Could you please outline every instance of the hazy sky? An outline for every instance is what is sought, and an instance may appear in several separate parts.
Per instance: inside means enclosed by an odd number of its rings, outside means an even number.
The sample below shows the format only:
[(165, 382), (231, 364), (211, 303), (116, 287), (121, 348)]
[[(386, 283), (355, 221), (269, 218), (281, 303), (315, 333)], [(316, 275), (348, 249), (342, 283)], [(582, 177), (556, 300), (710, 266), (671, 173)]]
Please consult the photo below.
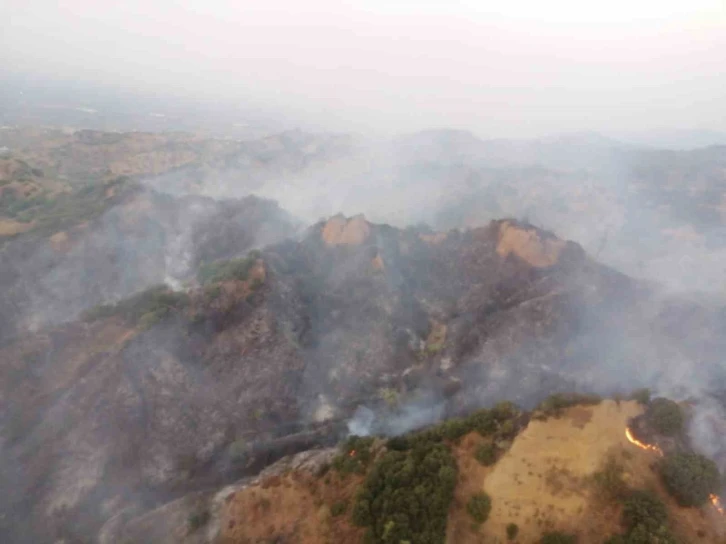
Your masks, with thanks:
[(121, 86), (209, 98), (235, 98), (293, 110), (341, 127), (402, 131), (435, 126), (470, 128), (485, 136), (530, 136), (553, 132), (590, 129), (608, 131), (668, 128), (698, 128), (726, 130), (726, 0), (503, 0), (497, 3), (484, 0), (296, 0), (127, 0), (116, 2), (100, 0), (0, 0), (0, 63), (7, 69), (117, 84)]

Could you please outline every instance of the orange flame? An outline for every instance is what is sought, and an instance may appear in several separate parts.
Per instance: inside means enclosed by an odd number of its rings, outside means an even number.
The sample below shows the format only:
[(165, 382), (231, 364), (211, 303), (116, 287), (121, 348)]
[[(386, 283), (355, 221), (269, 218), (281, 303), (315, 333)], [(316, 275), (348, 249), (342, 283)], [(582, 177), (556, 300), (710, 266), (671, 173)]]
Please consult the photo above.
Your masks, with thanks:
[(351, 450), (349, 454), (350, 457), (355, 457), (356, 453), (356, 450)]
[(710, 494), (709, 498), (711, 502), (717, 511), (722, 515), (726, 513), (723, 507), (721, 502), (720, 497), (714, 494)]
[[(656, 453), (660, 456), (663, 456), (663, 451), (657, 446), (644, 443), (638, 440), (634, 437), (630, 428), (626, 427), (625, 434), (628, 441), (638, 447), (647, 451), (652, 451)], [(710, 494), (709, 499), (716, 510), (722, 515), (726, 514), (726, 510), (724, 508), (718, 495)]]
[(636, 439), (631, 432), (630, 428), (626, 427), (625, 434), (629, 442), (644, 450), (648, 451), (652, 451), (656, 453), (660, 456), (663, 456), (663, 451), (657, 446), (644, 443)]

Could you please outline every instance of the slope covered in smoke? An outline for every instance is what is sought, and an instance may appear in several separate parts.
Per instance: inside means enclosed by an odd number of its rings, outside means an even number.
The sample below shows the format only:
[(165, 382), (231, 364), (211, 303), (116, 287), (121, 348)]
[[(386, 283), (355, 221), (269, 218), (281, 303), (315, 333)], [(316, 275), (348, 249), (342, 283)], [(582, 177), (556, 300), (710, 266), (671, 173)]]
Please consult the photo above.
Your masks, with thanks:
[(680, 397), (696, 395), (701, 402), (691, 430), (698, 446), (718, 459), (726, 450), (713, 426), (723, 425), (722, 399), (709, 389), (720, 379), (726, 311), (716, 303), (663, 297), (654, 289), (596, 263), (577, 245), (515, 220), (502, 220), (474, 230), (439, 232), (369, 223), (362, 217), (337, 216), (311, 227), (301, 239), (272, 245), (246, 259), (195, 270), (202, 285), (184, 293), (155, 289), (96, 311), (83, 320), (7, 342), (0, 351), (2, 414), (2, 482), (17, 492), (3, 497), (2, 531), (14, 541), (42, 541), (61, 537), (81, 539), (100, 530), (102, 523), (123, 512), (130, 515), (183, 494), (251, 474), (282, 455), (335, 441), (345, 421), (358, 430), (394, 434), (507, 397), (529, 407), (552, 391), (567, 389), (610, 392), (648, 385)]
[(486, 225), (488, 221), (502, 217), (518, 217), (549, 228), (564, 238), (574, 239), (600, 260), (630, 275), (654, 280), (679, 290), (720, 290), (725, 252), (723, 192), (726, 185), (723, 145), (687, 151), (655, 150), (635, 147), (592, 133), (577, 133), (532, 140), (483, 140), (466, 131), (430, 130), (382, 141), (298, 133), (258, 141), (253, 146), (264, 148), (274, 141), (283, 151), (269, 163), (248, 157), (184, 168), (148, 180), (158, 190), (223, 197), (240, 196), (250, 192), (279, 201), (282, 207), (309, 222), (341, 212), (351, 215), (363, 212), (369, 219), (402, 227), (423, 222), (438, 230)]
[(37, 330), (41, 327), (74, 319), (83, 311), (95, 305), (125, 297), (153, 285), (166, 282), (179, 286), (193, 276), (200, 263), (240, 256), (253, 248), (284, 239), (294, 233), (298, 224), (294, 219), (272, 202), (254, 197), (218, 202), (206, 197), (173, 197), (143, 189), (129, 180), (89, 187), (61, 197), (65, 207), (59, 214), (58, 206), (40, 210), (27, 233), (15, 237), (0, 246), (0, 341), (28, 329)]
[[(10, 160), (21, 160), (44, 176), (28, 180), (21, 193), (37, 185), (43, 189), (31, 198), (47, 197), (88, 183), (107, 182), (121, 175), (141, 176), (155, 190), (176, 196), (197, 195), (223, 199), (245, 197), (252, 193), (278, 201), (282, 207), (308, 223), (340, 212), (352, 215), (363, 212), (369, 219), (401, 227), (424, 222), (438, 230), (485, 225), (488, 221), (502, 217), (517, 217), (551, 229), (563, 238), (574, 239), (598, 259), (630, 275), (657, 281), (679, 290), (720, 290), (725, 252), (723, 192), (726, 184), (723, 146), (680, 151), (639, 148), (593, 133), (575, 133), (530, 140), (483, 139), (463, 130), (430, 130), (385, 140), (367, 139), (349, 134), (309, 133), (298, 130), (242, 141), (217, 139), (181, 133), (113, 133), (43, 129), (13, 129), (0, 131), (0, 146), (7, 146)], [(28, 219), (0, 217), (0, 232), (26, 229)], [(22, 188), (14, 181), (12, 193)]]

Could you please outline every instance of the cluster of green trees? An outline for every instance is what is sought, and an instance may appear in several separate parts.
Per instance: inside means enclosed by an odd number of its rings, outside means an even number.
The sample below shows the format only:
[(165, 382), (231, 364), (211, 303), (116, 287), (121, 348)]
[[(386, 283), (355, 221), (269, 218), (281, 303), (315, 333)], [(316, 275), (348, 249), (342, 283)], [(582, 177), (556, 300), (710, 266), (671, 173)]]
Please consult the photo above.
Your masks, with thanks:
[[(665, 505), (653, 492), (642, 490), (633, 490), (628, 487), (623, 478), (624, 468), (615, 458), (611, 457), (606, 462), (602, 469), (594, 475), (593, 480), (599, 493), (607, 500), (616, 500), (623, 504), (622, 524), (625, 530), (624, 534), (611, 537), (606, 544), (673, 544), (677, 542), (668, 525), (668, 513)], [(721, 478), (714, 462), (697, 453), (677, 453), (666, 456), (659, 464), (659, 472), (666, 488), (683, 507), (699, 506), (708, 501), (709, 495), (721, 487)], [(669, 414), (664, 421), (678, 421)], [(677, 428), (673, 425), (666, 428), (673, 429)]]
[[(86, 311), (83, 315), (83, 319), (90, 321), (112, 316), (119, 316), (130, 324), (148, 328), (176, 311), (180, 311), (189, 305), (191, 299), (187, 293), (174, 291), (165, 285), (161, 284), (149, 288), (132, 296), (115, 303), (98, 305)], [(258, 251), (253, 251), (245, 258), (228, 261), (221, 261), (201, 266), (198, 275), (200, 283), (205, 285), (204, 298), (210, 301), (219, 297), (222, 292), (219, 282), (232, 279), (241, 280), (247, 279), (250, 270), (260, 255)]]
[(340, 473), (346, 475), (354, 473), (359, 474), (364, 474), (373, 457), (371, 449), (375, 439), (372, 437), (360, 437), (355, 435), (348, 438), (340, 447), (340, 453), (332, 460), (332, 467)]
[(626, 533), (620, 535), (616, 535), (607, 540), (605, 544), (676, 544), (676, 540), (668, 526), (668, 513), (665, 505), (653, 492), (642, 490), (633, 490), (623, 502), (622, 523)]
[(259, 251), (253, 249), (246, 257), (228, 260), (215, 261), (211, 263), (202, 263), (197, 274), (197, 279), (201, 285), (206, 285), (219, 282), (232, 280), (243, 281), (248, 278), (249, 273), (261, 255)]
[(622, 501), (627, 497), (629, 490), (624, 478), (624, 467), (615, 457), (611, 455), (606, 460), (602, 468), (593, 475), (593, 480), (600, 497), (613, 501)]
[(498, 448), (492, 443), (484, 443), (477, 447), (475, 453), (475, 457), (482, 465), (487, 466), (493, 465), (496, 461), (498, 457)]
[(388, 442), (388, 448), (403, 451), (427, 442), (456, 441), (470, 432), (477, 432), (483, 436), (491, 436), (496, 440), (511, 439), (516, 435), (518, 428), (516, 420), (520, 413), (519, 409), (512, 402), (502, 402), (489, 409), (482, 409), (474, 412), (467, 417), (455, 418), (450, 419), (440, 424), (423, 430), (392, 438)]
[(631, 393), (629, 399), (634, 400), (643, 405), (649, 405), (651, 397), (651, 393), (650, 389), (646, 388), (642, 388), (636, 390)]
[[(0, 201), (0, 213), (22, 222), (36, 221), (30, 232), (48, 235), (71, 227), (98, 217), (127, 194), (137, 189), (138, 185), (131, 182), (129, 178), (122, 176), (104, 184), (100, 183), (88, 185), (68, 193), (62, 193), (51, 197), (46, 192), (42, 192), (32, 197), (24, 198), (19, 198), (10, 191), (3, 192), (3, 197)], [(109, 191), (114, 188), (114, 197), (108, 197)]]
[[(354, 523), (368, 528), (366, 539), (372, 543), (397, 543), (403, 542), (431, 544), (444, 542), (447, 516), (457, 479), (458, 469), (449, 445), (472, 431), (495, 440), (513, 438), (517, 431), (518, 408), (510, 402), (502, 402), (490, 409), (479, 410), (466, 417), (452, 419), (432, 427), (389, 439), (386, 453), (376, 460), (355, 500), (351, 515)], [(332, 463), (340, 471), (361, 472), (370, 451), (359, 457), (361, 438), (353, 437), (343, 447), (343, 451)], [(491, 499), (484, 493), (472, 496), (467, 505), (467, 510), (477, 523), (485, 522), (491, 509)], [(349, 454), (351, 450), (357, 451), (353, 458)]]
[[(484, 465), (495, 463), (498, 453), (497, 440), (514, 438), (522, 420), (515, 404), (503, 402), (490, 409), (479, 410), (466, 417), (452, 419), (432, 427), (389, 439), (386, 452), (375, 460), (371, 450), (372, 438), (351, 437), (343, 446), (342, 452), (332, 464), (340, 472), (365, 474), (369, 467), (366, 479), (353, 504), (351, 515), (353, 522), (368, 529), (366, 543), (444, 543), (446, 520), (459, 472), (449, 446), (471, 431), (491, 439), (476, 449), (475, 456)], [(630, 489), (624, 481), (624, 467), (612, 456), (592, 478), (599, 492), (608, 500), (615, 500), (623, 504), (622, 525), (625, 533), (610, 538), (607, 544), (675, 544), (676, 540), (670, 531), (667, 510), (662, 501), (650, 491)], [(666, 487), (683, 506), (697, 506), (704, 503), (719, 487), (721, 481), (717, 467), (711, 460), (694, 453), (682, 453), (666, 456), (659, 465), (660, 474)], [(650, 400), (646, 390), (638, 393), (638, 400), (648, 403), (647, 415), (650, 425), (660, 433), (672, 436), (681, 433), (685, 422), (679, 405), (665, 399)], [(574, 394), (551, 396), (539, 406), (540, 414), (557, 415), (570, 405), (599, 403), (602, 399), (596, 396)], [(465, 508), (477, 524), (484, 523), (489, 516), (492, 505), (491, 498), (483, 492), (470, 497)], [(551, 531), (540, 538), (541, 544), (574, 544), (577, 540), (575, 535)], [(506, 531), (508, 540), (514, 540), (519, 532), (516, 524), (508, 524)]]
[(445, 539), (447, 516), (457, 479), (458, 473), (456, 462), (449, 448), (441, 442), (429, 441), (420, 443), (405, 451), (391, 450), (386, 452), (372, 468), (356, 498), (352, 513), (352, 519), (355, 524), (368, 528), (365, 541), (372, 543), (397, 543), (405, 542), (427, 544), (442, 544)]
[(189, 296), (183, 292), (176, 292), (165, 285), (158, 285), (145, 290), (121, 301), (114, 303), (95, 306), (84, 313), (84, 319), (89, 321), (112, 316), (119, 316), (128, 323), (146, 328), (158, 322), (172, 313), (181, 310), (189, 304)]
[(685, 419), (682, 411), (679, 405), (674, 401), (664, 398), (655, 398), (648, 405), (645, 414), (646, 421), (654, 430), (660, 434), (668, 436), (674, 436), (680, 434), (684, 428)]
[(680, 505), (685, 507), (702, 505), (708, 500), (711, 493), (716, 493), (721, 485), (721, 478), (716, 464), (711, 460), (701, 455), (694, 453), (677, 453), (665, 457), (659, 465), (661, 478), (667, 489)]
[(562, 413), (564, 409), (578, 405), (596, 405), (602, 403), (602, 397), (597, 395), (574, 393), (558, 393), (549, 396), (539, 404), (536, 410), (538, 413), (537, 417), (540, 419), (545, 419), (550, 416), (559, 417)]

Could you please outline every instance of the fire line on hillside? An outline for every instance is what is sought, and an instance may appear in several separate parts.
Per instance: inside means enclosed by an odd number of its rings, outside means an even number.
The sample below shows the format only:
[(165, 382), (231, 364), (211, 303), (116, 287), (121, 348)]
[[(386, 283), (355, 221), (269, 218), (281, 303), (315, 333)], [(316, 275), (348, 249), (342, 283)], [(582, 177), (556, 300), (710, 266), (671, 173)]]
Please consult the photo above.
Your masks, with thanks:
[[(654, 452), (661, 457), (665, 456), (663, 452), (658, 446), (644, 443), (635, 438), (630, 428), (626, 426), (625, 435), (628, 441), (641, 449)], [(718, 513), (722, 515), (726, 514), (726, 511), (723, 506), (720, 497), (715, 494), (710, 494), (708, 498)]]

